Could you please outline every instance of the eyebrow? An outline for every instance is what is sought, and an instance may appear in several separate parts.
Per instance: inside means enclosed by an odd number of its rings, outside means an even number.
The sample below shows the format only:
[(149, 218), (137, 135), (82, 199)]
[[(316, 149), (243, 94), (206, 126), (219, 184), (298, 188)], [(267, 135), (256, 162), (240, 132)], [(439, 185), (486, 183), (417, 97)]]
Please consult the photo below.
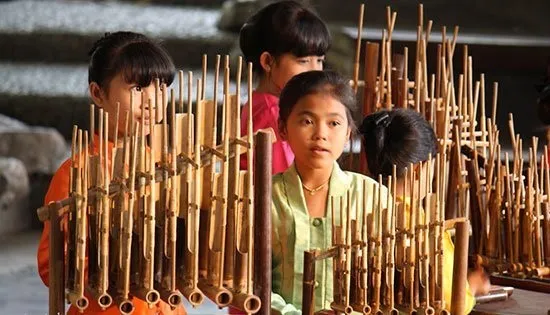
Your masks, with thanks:
[[(308, 110), (304, 110), (302, 111), (301, 111), (296, 115), (300, 116), (307, 115), (316, 117), (320, 116)], [(328, 117), (339, 117), (343, 119), (344, 117), (339, 113), (334, 112), (326, 115)]]

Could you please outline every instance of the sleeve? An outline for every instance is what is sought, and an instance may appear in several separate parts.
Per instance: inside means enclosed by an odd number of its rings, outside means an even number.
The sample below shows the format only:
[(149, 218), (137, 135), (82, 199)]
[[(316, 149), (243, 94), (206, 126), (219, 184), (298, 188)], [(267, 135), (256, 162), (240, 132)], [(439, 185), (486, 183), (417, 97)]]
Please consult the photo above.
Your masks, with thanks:
[[(54, 175), (50, 183), (44, 202), (45, 205), (49, 204), (50, 202), (60, 200), (68, 197), (69, 193), (69, 182), (70, 160), (68, 160), (62, 165)], [(49, 236), (50, 222), (45, 220), (43, 230), (37, 252), (37, 265), (39, 274), (44, 284), (48, 287), (49, 267)]]
[(272, 292), (271, 295), (271, 314), (282, 315), (300, 315), (302, 314), (301, 310), (297, 310), (295, 306), (291, 304), (287, 304), (285, 300), (278, 294)]
[[(448, 232), (446, 230), (443, 234), (443, 257), (444, 261), (443, 268), (444, 281), (443, 286), (443, 293), (445, 298), (446, 303), (444, 308), (450, 312), (451, 308), (452, 294), (452, 280), (454, 260), (454, 245)], [(475, 299), (468, 284), (467, 284), (466, 288), (465, 301), (465, 308), (468, 314), (470, 313), (475, 305)]]
[[(292, 162), (294, 158), (294, 156), (288, 145), (281, 139), (278, 130), (278, 118), (279, 116), (278, 107), (267, 103), (257, 103), (252, 117), (253, 121), (253, 128), (254, 132), (261, 129), (272, 128), (276, 135), (276, 141), (273, 145), (272, 150), (272, 174), (276, 174), (285, 171)], [(244, 116), (246, 108), (243, 112), (243, 115), (241, 119), (241, 134), (247, 134), (246, 126), (248, 117), (248, 115)], [(247, 169), (246, 154), (241, 154), (240, 161), (241, 169), (245, 170)]]

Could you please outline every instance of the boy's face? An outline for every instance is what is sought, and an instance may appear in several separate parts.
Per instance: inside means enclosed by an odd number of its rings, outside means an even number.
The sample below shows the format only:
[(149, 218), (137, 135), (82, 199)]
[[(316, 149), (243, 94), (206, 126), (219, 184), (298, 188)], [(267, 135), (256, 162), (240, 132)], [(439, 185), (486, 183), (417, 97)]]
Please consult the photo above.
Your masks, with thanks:
[(326, 93), (317, 93), (302, 97), (294, 106), (288, 118), (286, 125), (281, 127), (281, 135), (290, 145), (295, 155), (296, 163), (299, 163), (301, 167), (308, 167), (316, 169), (330, 167), (332, 167), (333, 162), (342, 154), (345, 143), (348, 141), (351, 131), (347, 118), (345, 106), (330, 95)]
[(317, 70), (323, 70), (323, 65), (325, 58), (324, 56), (313, 56), (297, 57), (289, 52), (281, 55), (273, 62), (269, 73), (265, 74), (270, 77), (272, 82), (275, 86), (276, 90), (280, 93), (288, 81), (293, 77), (298, 74), (305, 72)]
[[(102, 108), (109, 113), (109, 128), (111, 135), (114, 130), (116, 122), (117, 102), (120, 103), (120, 108), (118, 120), (118, 130), (119, 134), (123, 134), (125, 130), (126, 118), (126, 113), (131, 111), (130, 95), (133, 95), (134, 106), (133, 111), (129, 115), (133, 116), (134, 122), (141, 122), (143, 108), (143, 117), (145, 120), (145, 133), (149, 134), (150, 114), (148, 100), (151, 99), (152, 106), (155, 106), (155, 86), (154, 82), (146, 87), (141, 87), (135, 84), (127, 83), (121, 73), (113, 78), (109, 84), (108, 92), (102, 89), (93, 81), (90, 85), (90, 93), (95, 104)], [(156, 121), (160, 120), (164, 106), (155, 110)], [(162, 97), (159, 92), (157, 104), (162, 104)], [(142, 92), (144, 97), (145, 104), (142, 104)]]

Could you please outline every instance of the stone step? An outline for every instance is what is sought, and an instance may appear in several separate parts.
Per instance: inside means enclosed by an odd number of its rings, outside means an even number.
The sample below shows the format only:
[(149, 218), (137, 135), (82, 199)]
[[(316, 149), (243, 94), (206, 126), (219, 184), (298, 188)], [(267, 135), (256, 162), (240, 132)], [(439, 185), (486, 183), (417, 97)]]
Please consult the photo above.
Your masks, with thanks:
[(59, 63), (87, 63), (88, 53), (94, 42), (106, 33), (121, 30), (129, 30), (143, 33), (153, 38), (162, 40), (177, 66), (200, 67), (202, 54), (227, 54), (238, 38), (236, 34), (220, 31), (216, 26), (220, 13), (217, 9), (185, 6), (145, 5), (127, 3), (78, 1), (74, 2), (56, 1), (52, 2), (32, 1), (14, 1), (10, 2), (0, 2), (0, 42), (3, 46), (0, 50), (0, 59), (5, 61)]
[[(85, 130), (89, 127), (89, 105), (90, 101), (87, 95), (87, 66), (82, 64), (78, 65), (60, 65), (28, 64), (0, 63), (0, 72), (2, 76), (0, 83), (0, 113), (17, 119), (29, 125), (52, 127), (56, 129), (69, 141), (74, 123)], [(207, 72), (206, 83), (206, 99), (213, 99), (214, 90), (214, 72)], [(241, 89), (241, 100), (243, 104), (247, 99), (247, 92), (246, 81), (243, 81)], [(223, 99), (221, 77), (218, 92), (218, 101)], [(230, 92), (235, 94), (236, 84), (231, 80), (230, 85)], [(192, 69), (196, 80), (203, 70)], [(178, 81), (177, 77), (171, 87), (177, 89)], [(187, 83), (186, 75), (183, 82)], [(233, 72), (232, 77), (236, 76)]]

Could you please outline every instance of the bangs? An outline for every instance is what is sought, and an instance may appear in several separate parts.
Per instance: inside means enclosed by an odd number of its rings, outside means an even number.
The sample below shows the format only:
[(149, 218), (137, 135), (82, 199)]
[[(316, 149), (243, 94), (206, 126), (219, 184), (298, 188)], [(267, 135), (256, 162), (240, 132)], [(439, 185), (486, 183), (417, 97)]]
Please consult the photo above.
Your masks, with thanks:
[(160, 82), (170, 86), (174, 80), (175, 74), (175, 67), (171, 59), (164, 50), (150, 43), (139, 42), (137, 43), (132, 43), (122, 48), (118, 57), (113, 63), (112, 73), (122, 73), (126, 83), (131, 84), (136, 84), (142, 87), (146, 87), (152, 83), (158, 78)]
[(299, 22), (296, 28), (289, 30), (290, 34), (287, 44), (288, 50), (297, 57), (314, 56), (321, 56), (326, 54), (330, 47), (331, 38), (328, 30), (322, 22), (318, 20), (308, 19), (304, 19)]
[[(273, 44), (273, 50), (276, 54), (291, 53), (297, 57), (313, 56), (311, 55), (320, 56), (325, 55), (330, 48), (331, 38), (329, 31), (325, 24), (315, 15), (307, 11), (298, 12), (294, 21), (283, 26), (282, 31), (275, 36), (274, 40), (270, 40)], [(274, 18), (278, 18), (276, 15)]]

